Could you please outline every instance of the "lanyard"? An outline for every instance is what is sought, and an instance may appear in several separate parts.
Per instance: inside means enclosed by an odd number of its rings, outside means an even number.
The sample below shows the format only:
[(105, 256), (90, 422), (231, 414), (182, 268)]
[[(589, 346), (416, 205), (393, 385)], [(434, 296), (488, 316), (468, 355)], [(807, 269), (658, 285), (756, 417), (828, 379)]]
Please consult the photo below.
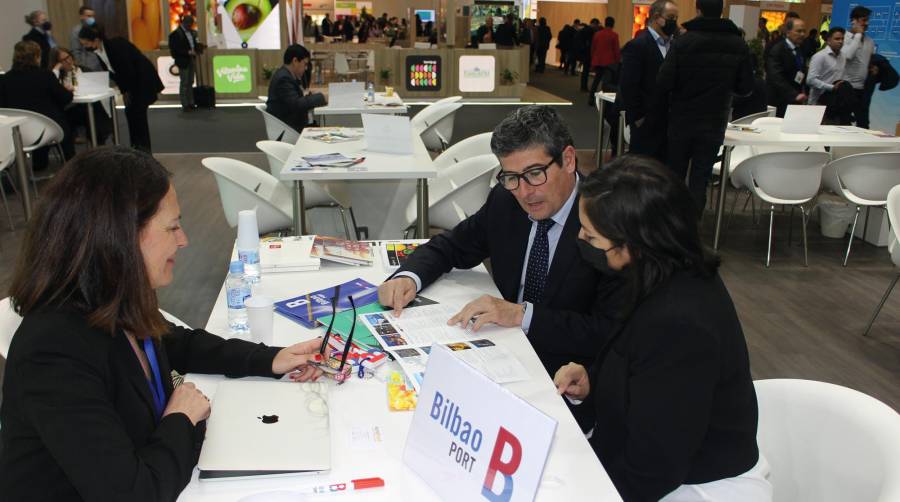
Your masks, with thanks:
[(150, 338), (144, 338), (143, 343), (144, 348), (152, 373), (152, 377), (153, 381), (150, 387), (153, 397), (157, 421), (160, 420), (166, 404), (166, 398), (163, 386), (156, 354), (155, 348)]

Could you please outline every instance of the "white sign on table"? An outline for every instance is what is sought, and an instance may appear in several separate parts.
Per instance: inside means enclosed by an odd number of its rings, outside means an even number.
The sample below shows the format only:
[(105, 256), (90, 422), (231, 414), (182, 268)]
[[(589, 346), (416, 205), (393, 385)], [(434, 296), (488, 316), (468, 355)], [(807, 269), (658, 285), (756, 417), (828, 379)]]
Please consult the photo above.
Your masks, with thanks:
[(406, 116), (383, 115), (377, 114), (361, 114), (367, 151), (404, 155), (413, 154), (412, 133), (410, 118)]
[(557, 425), (556, 421), (453, 356), (450, 350), (435, 343), (431, 349), (425, 380), (418, 398), (418, 403), (408, 435), (403, 458), (404, 464), (413, 470), (445, 500), (486, 500), (490, 502), (532, 501), (538, 488)]
[(364, 82), (347, 82), (343, 83), (328, 83), (328, 96), (329, 106), (339, 108), (359, 108), (364, 106), (364, 98), (366, 90)]
[(805, 134), (818, 134), (819, 130), (825, 111), (826, 106), (808, 105), (788, 105), (786, 111), (782, 125), (782, 133)]
[(99, 71), (101, 72), (81, 72), (78, 83), (77, 93), (83, 95), (105, 93), (109, 90), (109, 72)]

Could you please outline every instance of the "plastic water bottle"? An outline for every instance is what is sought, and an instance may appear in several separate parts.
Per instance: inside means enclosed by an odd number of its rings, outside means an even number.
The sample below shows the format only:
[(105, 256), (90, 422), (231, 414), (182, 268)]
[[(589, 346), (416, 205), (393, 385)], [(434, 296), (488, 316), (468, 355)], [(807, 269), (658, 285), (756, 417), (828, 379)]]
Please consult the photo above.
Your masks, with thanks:
[(234, 261), (230, 263), (228, 275), (226, 279), (226, 294), (227, 300), (229, 329), (232, 334), (244, 334), (249, 331), (247, 310), (244, 303), (246, 298), (250, 297), (251, 293), (250, 286), (244, 276), (244, 264), (240, 261)]
[(237, 246), (238, 258), (242, 262), (244, 267), (243, 272), (247, 281), (252, 284), (256, 284), (260, 282), (261, 269), (260, 268), (259, 245), (259, 238), (257, 216), (255, 210), (245, 210), (239, 212), (238, 219), (238, 227)]
[(368, 82), (367, 85), (367, 99), (370, 103), (374, 103), (375, 95), (375, 87), (373, 82)]

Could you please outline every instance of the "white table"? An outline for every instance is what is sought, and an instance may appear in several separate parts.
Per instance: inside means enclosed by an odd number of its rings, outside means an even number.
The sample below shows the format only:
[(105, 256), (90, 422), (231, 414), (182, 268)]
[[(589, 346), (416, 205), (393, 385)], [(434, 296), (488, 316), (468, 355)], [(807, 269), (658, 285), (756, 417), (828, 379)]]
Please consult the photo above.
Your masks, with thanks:
[[(309, 135), (316, 132), (318, 128), (304, 128), (287, 161), (279, 177), (282, 181), (294, 181), (293, 208), (294, 235), (302, 235), (307, 233), (303, 181), (400, 180), (417, 179), (417, 228), (419, 236), (426, 236), (428, 231), (428, 188), (427, 179), (437, 177), (437, 172), (421, 138), (415, 131), (410, 133), (414, 152), (410, 155), (403, 155), (371, 152), (367, 150), (365, 141), (361, 135), (359, 140), (331, 144), (309, 139)], [(348, 157), (365, 157), (365, 161), (360, 165), (365, 171), (352, 171), (343, 168), (321, 169), (298, 171), (290, 170), (305, 156), (330, 153), (339, 152)]]
[(8, 116), (0, 116), (0, 129), (10, 128), (15, 153), (16, 169), (16, 173), (20, 183), (19, 194), (22, 201), (26, 223), (32, 217), (32, 210), (26, 165), (26, 157), (20, 127), (22, 124), (26, 123), (28, 119), (24, 117)]
[(115, 100), (117, 95), (116, 90), (111, 88), (106, 91), (102, 92), (83, 94), (76, 93), (72, 102), (78, 104), (85, 104), (87, 108), (89, 123), (89, 129), (92, 146), (97, 148), (98, 144), (96, 129), (96, 120), (92, 104), (96, 102), (101, 102), (107, 99), (109, 106), (109, 111), (112, 121), (114, 142), (117, 146), (119, 143), (118, 123), (115, 104)]
[(313, 112), (315, 116), (319, 118), (321, 125), (325, 125), (326, 116), (335, 115), (356, 115), (365, 113), (380, 114), (391, 114), (395, 115), (408, 113), (408, 108), (405, 104), (400, 96), (395, 92), (392, 96), (388, 97), (384, 92), (376, 92), (374, 102), (363, 101), (360, 105), (350, 106), (340, 105), (336, 106), (330, 103), (327, 106), (314, 108)]
[[(375, 378), (364, 380), (355, 378), (340, 387), (328, 380), (330, 424), (332, 440), (332, 469), (328, 473), (253, 480), (199, 481), (196, 468), (191, 481), (179, 498), (179, 502), (233, 502), (247, 495), (275, 490), (290, 490), (313, 484), (323, 484), (365, 477), (382, 477), (386, 488), (345, 493), (340, 500), (391, 501), (422, 501), (439, 500), (431, 488), (402, 462), (403, 449), (413, 412), (390, 412), (387, 408), (384, 377), (396, 363), (389, 362), (378, 369)], [(559, 422), (537, 495), (536, 501), (573, 501), (577, 500), (610, 501), (621, 500), (609, 478), (553, 384), (534, 351), (520, 329), (492, 327), (484, 329), (485, 336), (514, 353), (531, 375), (530, 380), (503, 385), (509, 390)], [(377, 285), (386, 276), (378, 257), (374, 267), (358, 267), (323, 263), (319, 272), (266, 274), (262, 276), (261, 288), (265, 294), (279, 300), (304, 292), (325, 288), (358, 277)], [(454, 271), (423, 291), (424, 295), (437, 301), (452, 302), (486, 293), (500, 296), (483, 265), (471, 271)], [(310, 330), (276, 313), (274, 325), (274, 343), (282, 346), (322, 335), (322, 330)], [(350, 447), (352, 429), (378, 426), (384, 442), (368, 451), (355, 451)], [(223, 286), (205, 329), (213, 333), (227, 335), (227, 306)], [(225, 377), (208, 375), (187, 375), (185, 380), (194, 382), (214, 403), (215, 388)]]
[[(616, 93), (612, 92), (604, 92), (600, 91), (595, 93), (595, 99), (597, 104), (599, 120), (597, 146), (596, 152), (598, 169), (603, 166), (603, 149), (602, 147), (604, 124), (605, 102), (614, 103), (616, 99)], [(621, 123), (618, 135), (620, 139), (617, 143), (617, 145), (621, 145), (621, 141), (623, 133)], [(621, 146), (618, 147), (617, 155), (621, 153)]]
[[(818, 134), (797, 134), (781, 133), (781, 124), (752, 125), (761, 132), (740, 131), (727, 129), (723, 145), (723, 158), (721, 168), (721, 178), (713, 244), (714, 251), (719, 249), (721, 225), (724, 213), (726, 188), (730, 171), (731, 152), (735, 146), (742, 146), (827, 147), (849, 147), (888, 148), (900, 146), (900, 137), (879, 137), (872, 133), (879, 132), (850, 126), (821, 126)], [(840, 132), (838, 127), (845, 131)]]

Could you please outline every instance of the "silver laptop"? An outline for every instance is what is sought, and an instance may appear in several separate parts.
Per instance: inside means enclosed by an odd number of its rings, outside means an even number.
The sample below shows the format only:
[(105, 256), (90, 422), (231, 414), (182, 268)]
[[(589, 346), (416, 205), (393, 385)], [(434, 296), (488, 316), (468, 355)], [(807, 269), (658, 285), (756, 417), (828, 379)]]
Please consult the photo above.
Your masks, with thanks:
[(782, 125), (782, 133), (807, 134), (818, 134), (819, 130), (825, 111), (826, 106), (808, 105), (788, 105), (785, 114)]
[(220, 382), (214, 397), (205, 439), (198, 463), (200, 480), (323, 471), (331, 469), (331, 446), (328, 415), (327, 394), (319, 390), (328, 388), (325, 384), (272, 381), (242, 380)]

